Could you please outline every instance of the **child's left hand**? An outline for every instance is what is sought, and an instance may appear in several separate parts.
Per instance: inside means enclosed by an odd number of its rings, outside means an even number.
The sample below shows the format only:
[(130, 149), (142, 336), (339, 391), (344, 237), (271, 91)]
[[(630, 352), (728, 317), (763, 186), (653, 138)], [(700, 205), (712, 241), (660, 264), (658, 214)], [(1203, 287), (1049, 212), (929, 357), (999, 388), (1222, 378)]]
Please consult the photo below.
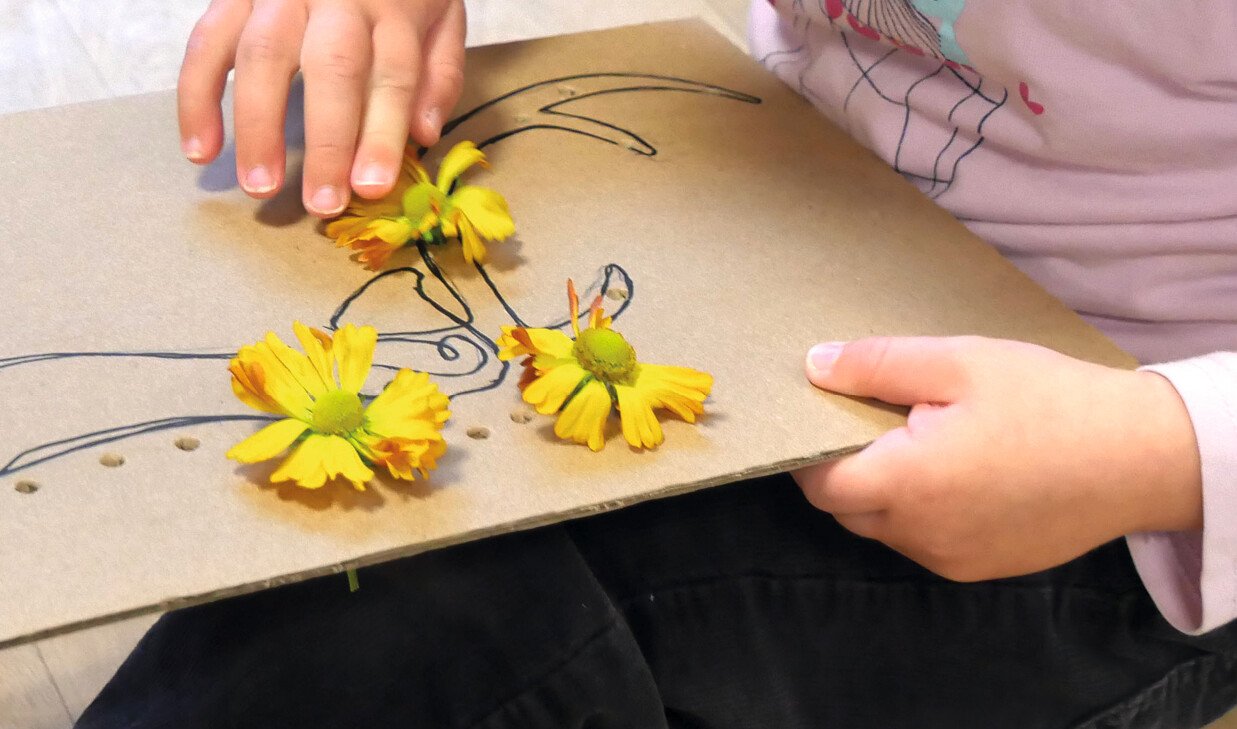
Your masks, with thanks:
[(907, 425), (883, 436), (859, 453), (797, 472), (794, 476), (813, 505), (834, 515), (849, 531), (879, 540), (946, 578), (970, 581), (1025, 574), (1061, 564), (1121, 535), (1139, 531), (1200, 529), (1202, 525), (1201, 467), (1193, 429), (1185, 406), (1170, 383), (1155, 373), (1118, 370), (1087, 363), (1030, 344), (973, 337), (955, 338), (877, 338), (816, 346), (808, 356), (808, 378), (820, 388), (912, 406)]

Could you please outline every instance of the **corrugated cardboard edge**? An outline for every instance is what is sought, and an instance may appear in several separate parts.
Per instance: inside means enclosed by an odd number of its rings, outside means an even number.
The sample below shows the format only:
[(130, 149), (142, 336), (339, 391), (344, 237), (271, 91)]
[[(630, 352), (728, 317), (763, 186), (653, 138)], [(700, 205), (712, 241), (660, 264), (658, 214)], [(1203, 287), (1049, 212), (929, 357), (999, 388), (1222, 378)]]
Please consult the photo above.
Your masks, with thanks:
[(862, 450), (870, 443), (820, 453), (814, 456), (778, 462), (732, 474), (676, 484), (625, 499), (597, 502), (565, 511), (549, 513), (499, 526), (462, 533), (449, 538), (426, 542), (404, 548), (376, 552), (358, 559), (314, 569), (291, 575), (248, 583), (234, 587), (186, 597), (169, 599), (139, 608), (112, 613), (0, 641), (0, 650), (10, 647), (153, 613), (160, 613), (238, 596), (369, 566), (504, 534), (530, 530), (566, 521), (600, 514), (648, 501), (676, 496), (709, 488), (794, 470), (844, 456)]

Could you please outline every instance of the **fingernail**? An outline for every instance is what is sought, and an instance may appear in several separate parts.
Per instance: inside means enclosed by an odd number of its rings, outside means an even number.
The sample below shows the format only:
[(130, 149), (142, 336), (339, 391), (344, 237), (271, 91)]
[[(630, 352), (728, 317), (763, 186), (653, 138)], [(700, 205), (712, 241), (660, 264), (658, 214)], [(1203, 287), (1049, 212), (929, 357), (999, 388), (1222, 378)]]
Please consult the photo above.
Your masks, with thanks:
[(844, 342), (828, 342), (816, 345), (809, 350), (807, 358), (807, 364), (810, 371), (817, 377), (823, 377), (829, 374), (835, 362), (842, 351)]
[(339, 212), (343, 209), (344, 205), (342, 201), (342, 197), (337, 189), (333, 186), (325, 185), (317, 189), (310, 199), (309, 206), (313, 211), (322, 215), (333, 215)]
[(197, 137), (191, 137), (182, 141), (182, 151), (186, 158), (191, 161), (196, 162), (204, 159), (205, 155), (204, 147), (201, 142)]
[(259, 194), (263, 194), (271, 192), (277, 188), (273, 178), (269, 171), (263, 166), (259, 165), (252, 168), (247, 173), (243, 182), (243, 186), (246, 192)]
[(388, 185), (392, 182), (392, 175), (385, 166), (377, 162), (370, 162), (362, 168), (354, 184), (359, 187), (384, 187)]

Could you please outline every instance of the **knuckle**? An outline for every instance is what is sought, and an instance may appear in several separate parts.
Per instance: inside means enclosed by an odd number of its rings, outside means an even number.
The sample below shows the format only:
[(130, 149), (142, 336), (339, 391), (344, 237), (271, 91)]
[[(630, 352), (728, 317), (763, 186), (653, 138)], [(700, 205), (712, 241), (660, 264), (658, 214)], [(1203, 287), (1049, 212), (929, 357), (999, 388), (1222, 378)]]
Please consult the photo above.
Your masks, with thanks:
[(217, 32), (218, 24), (209, 13), (197, 21), (189, 35), (186, 46), (186, 56), (194, 57), (209, 49)]
[(989, 354), (993, 351), (993, 340), (973, 335), (946, 338), (943, 345), (942, 356), (947, 357), (956, 368), (962, 371), (966, 371), (969, 365), (977, 356)]
[(238, 47), (237, 60), (240, 64), (254, 65), (271, 64), (282, 60), (285, 54), (282, 45), (274, 35), (266, 31), (244, 35)]
[(374, 90), (388, 94), (406, 97), (411, 97), (415, 91), (415, 82), (411, 75), (394, 71), (379, 71), (372, 84)]
[[(863, 339), (850, 344), (839, 359), (839, 363), (846, 367), (850, 377), (860, 388), (869, 388), (875, 383), (882, 381), (890, 365), (892, 347), (895, 340), (891, 337), (882, 336)], [(848, 359), (847, 354), (853, 355)]]
[(350, 159), (354, 151), (354, 145), (340, 140), (330, 139), (323, 139), (307, 144), (306, 153), (320, 160), (336, 161), (343, 159)]
[(357, 82), (363, 79), (364, 71), (360, 59), (348, 51), (340, 49), (322, 49), (309, 52), (303, 60), (302, 64), (307, 73), (342, 82)]

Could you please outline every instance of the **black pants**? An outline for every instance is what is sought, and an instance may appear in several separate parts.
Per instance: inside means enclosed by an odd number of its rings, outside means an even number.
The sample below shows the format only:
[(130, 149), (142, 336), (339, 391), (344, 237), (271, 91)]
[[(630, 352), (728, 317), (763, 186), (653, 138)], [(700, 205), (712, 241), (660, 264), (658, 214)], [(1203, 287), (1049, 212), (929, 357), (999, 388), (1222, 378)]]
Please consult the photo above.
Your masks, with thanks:
[(349, 729), (542, 727), (590, 729), (820, 728), (1143, 727), (1174, 729), (1202, 726), (1237, 703), (1237, 624), (1196, 639), (1177, 634), (1156, 612), (1134, 571), (1124, 544), (1117, 541), (1058, 569), (1021, 578), (963, 585), (936, 577), (877, 543), (854, 537), (807, 503), (789, 478), (780, 476), (647, 504), (561, 526), (495, 538), (360, 571), (360, 591), (350, 594), (343, 576), (320, 579), (169, 614), (157, 623), (83, 717), (81, 729), (340, 727)]

